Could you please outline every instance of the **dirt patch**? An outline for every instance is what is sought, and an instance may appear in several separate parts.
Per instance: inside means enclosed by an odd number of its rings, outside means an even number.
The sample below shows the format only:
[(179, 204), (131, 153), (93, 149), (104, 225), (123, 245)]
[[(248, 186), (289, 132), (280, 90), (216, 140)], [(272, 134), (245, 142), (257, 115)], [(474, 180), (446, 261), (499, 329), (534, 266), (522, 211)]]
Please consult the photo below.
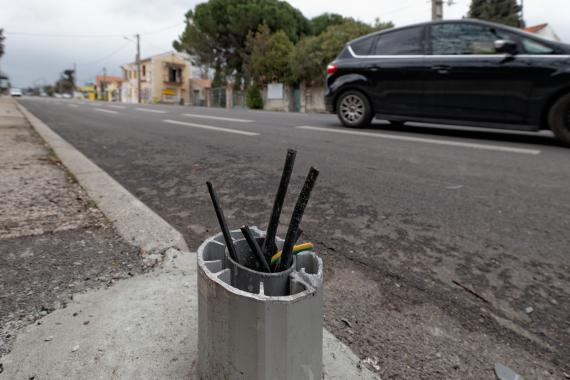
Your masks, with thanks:
[(469, 299), (473, 296), (459, 288), (451, 295), (427, 283), (419, 283), (412, 277), (407, 279), (405, 274), (398, 276), (377, 268), (371, 269), (365, 265), (355, 263), (336, 252), (321, 247), (325, 265), (326, 288), (325, 293), (325, 324), (332, 332), (349, 346), (385, 379), (495, 379), (493, 369), (496, 362), (503, 363), (529, 379), (564, 379), (564, 362), (557, 366), (549, 360), (550, 352), (530, 343), (519, 335), (501, 327), (483, 301)]

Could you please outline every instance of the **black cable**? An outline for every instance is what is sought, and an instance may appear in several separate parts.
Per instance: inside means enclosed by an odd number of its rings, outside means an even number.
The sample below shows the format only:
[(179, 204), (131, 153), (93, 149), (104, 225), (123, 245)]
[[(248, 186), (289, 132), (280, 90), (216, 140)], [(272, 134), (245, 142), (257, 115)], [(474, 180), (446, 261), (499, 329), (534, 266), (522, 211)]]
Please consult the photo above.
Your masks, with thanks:
[(239, 229), (241, 229), (242, 233), (251, 249), (254, 253), (259, 263), (261, 268), (266, 272), (272, 272), (267, 261), (262, 252), (262, 251), (252, 233), (250, 229), (247, 225), (245, 225)]
[(267, 230), (266, 238), (263, 243), (262, 251), (271, 261), (271, 258), (276, 251), (275, 243), (275, 239), (278, 227), (280, 216), (285, 198), (292, 173), (296, 156), (296, 151), (292, 149), (288, 149), (285, 163), (282, 174), (269, 222)]
[(277, 272), (287, 268), (291, 265), (293, 247), (295, 243), (295, 239), (304, 213), (305, 208), (309, 200), (311, 192), (316, 182), (319, 172), (316, 168), (311, 167), (307, 176), (303, 187), (300, 193), (292, 215), (288, 230), (286, 236), (280, 261), (276, 269)]
[(229, 229), (224, 215), (222, 210), (216, 193), (211, 182), (208, 181), (207, 184), (208, 190), (216, 213), (220, 227), (222, 231), (230, 257), (237, 263), (239, 263), (237, 255)]

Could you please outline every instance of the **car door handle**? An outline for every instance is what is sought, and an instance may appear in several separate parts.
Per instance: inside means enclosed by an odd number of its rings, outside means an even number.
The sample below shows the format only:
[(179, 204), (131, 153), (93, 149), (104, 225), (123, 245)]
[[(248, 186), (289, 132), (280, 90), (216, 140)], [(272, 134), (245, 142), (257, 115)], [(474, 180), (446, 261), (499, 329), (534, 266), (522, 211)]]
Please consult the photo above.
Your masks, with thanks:
[(436, 72), (439, 74), (448, 74), (451, 69), (451, 67), (446, 65), (439, 65), (431, 67), (431, 70)]

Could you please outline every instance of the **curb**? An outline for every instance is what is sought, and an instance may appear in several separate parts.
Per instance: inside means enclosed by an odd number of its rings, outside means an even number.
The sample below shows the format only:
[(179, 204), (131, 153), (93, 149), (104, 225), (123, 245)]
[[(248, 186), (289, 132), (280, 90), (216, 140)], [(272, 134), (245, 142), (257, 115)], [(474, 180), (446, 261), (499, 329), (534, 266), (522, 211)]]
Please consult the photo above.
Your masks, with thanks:
[(140, 247), (143, 252), (149, 254), (162, 254), (170, 248), (175, 248), (181, 251), (188, 252), (189, 250), (182, 234), (165, 221), (157, 214), (133, 195), (109, 175), (56, 133), (44, 123), (28, 111), (25, 107), (18, 103), (19, 109), (35, 130), (54, 151), (66, 168), (70, 171), (103, 213), (110, 219), (122, 238), (131, 244)]

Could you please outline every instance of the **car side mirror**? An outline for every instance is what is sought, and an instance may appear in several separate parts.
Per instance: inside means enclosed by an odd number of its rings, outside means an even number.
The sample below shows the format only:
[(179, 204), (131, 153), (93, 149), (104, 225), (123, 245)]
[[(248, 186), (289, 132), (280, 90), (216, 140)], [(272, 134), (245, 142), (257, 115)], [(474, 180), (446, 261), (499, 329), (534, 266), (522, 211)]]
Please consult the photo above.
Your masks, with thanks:
[(495, 50), (499, 53), (503, 53), (511, 55), (515, 55), (518, 53), (518, 49), (517, 45), (514, 41), (508, 40), (496, 40), (494, 43)]

